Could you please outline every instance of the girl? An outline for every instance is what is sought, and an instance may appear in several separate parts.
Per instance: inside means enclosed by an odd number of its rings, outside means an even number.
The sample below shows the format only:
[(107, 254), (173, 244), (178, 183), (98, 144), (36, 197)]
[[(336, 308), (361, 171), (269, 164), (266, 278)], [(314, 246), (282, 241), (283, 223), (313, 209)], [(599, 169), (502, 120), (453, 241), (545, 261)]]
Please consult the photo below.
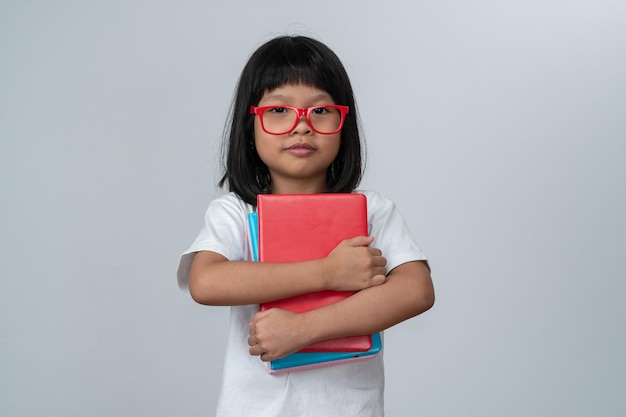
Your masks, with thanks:
[[(211, 202), (206, 213), (204, 227), (189, 250), (182, 256), (178, 273), (180, 287), (188, 288), (194, 300), (200, 304), (232, 306), (222, 389), (216, 416), (338, 416), (382, 416), (384, 379), (381, 354), (370, 360), (277, 375), (268, 374), (265, 362), (285, 356), (319, 340), (378, 332), (428, 310), (434, 303), (434, 292), (427, 263), (393, 203), (376, 192), (360, 191), (367, 196), (370, 236), (359, 236), (343, 241), (324, 259), (294, 263), (254, 263), (249, 249), (247, 231), (247, 214), (254, 211), (258, 193), (298, 194), (354, 191), (362, 176), (361, 149), (356, 108), (349, 79), (339, 59), (327, 46), (313, 39), (297, 36), (276, 38), (261, 46), (251, 57), (241, 74), (232, 111), (225, 170), (219, 186), (227, 184), (230, 192)], [(358, 291), (346, 300), (307, 313), (297, 314), (278, 309), (259, 312), (257, 304), (325, 289)], [(302, 216), (302, 213), (285, 213), (286, 216)]]

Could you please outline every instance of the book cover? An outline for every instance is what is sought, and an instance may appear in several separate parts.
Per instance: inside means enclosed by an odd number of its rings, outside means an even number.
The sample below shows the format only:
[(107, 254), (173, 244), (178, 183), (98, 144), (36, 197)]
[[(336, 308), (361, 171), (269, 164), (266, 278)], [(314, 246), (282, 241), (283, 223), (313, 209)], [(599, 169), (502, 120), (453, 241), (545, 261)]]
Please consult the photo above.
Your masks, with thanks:
[[(367, 204), (365, 196), (361, 194), (346, 194), (330, 193), (324, 194), (283, 195), (262, 194), (258, 196), (258, 253), (260, 262), (296, 262), (324, 258), (343, 240), (368, 234), (367, 215)], [(353, 294), (353, 292), (322, 291), (293, 297), (260, 305), (262, 310), (276, 307), (295, 312), (304, 312), (339, 301)], [(371, 335), (362, 335), (328, 340), (316, 343), (305, 348), (301, 352), (355, 351), (366, 352), (372, 347)]]

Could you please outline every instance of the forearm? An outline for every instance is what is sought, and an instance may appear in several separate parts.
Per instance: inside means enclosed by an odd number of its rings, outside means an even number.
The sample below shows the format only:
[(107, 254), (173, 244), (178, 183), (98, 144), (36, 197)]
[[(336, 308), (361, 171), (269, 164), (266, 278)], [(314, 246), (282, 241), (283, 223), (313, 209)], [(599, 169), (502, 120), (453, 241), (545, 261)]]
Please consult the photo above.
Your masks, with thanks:
[(411, 262), (399, 266), (389, 275), (385, 284), (363, 290), (340, 302), (303, 314), (301, 318), (306, 329), (307, 344), (333, 338), (379, 332), (428, 310), (434, 304), (434, 291), (428, 268), (424, 262)]
[(429, 309), (434, 304), (434, 292), (432, 282), (428, 268), (424, 262), (408, 262), (397, 267), (389, 274), (384, 284), (364, 289), (341, 301), (321, 308), (298, 314), (277, 308), (256, 313), (250, 324), (250, 336), (248, 340), (251, 355), (259, 355), (263, 361), (273, 360), (285, 356), (313, 343), (324, 340), (379, 332)]
[(347, 291), (357, 291), (385, 283), (386, 260), (378, 249), (367, 247), (373, 241), (372, 237), (361, 236), (342, 241), (326, 258), (310, 261), (287, 263), (274, 263), (230, 261), (220, 254), (208, 251), (195, 253), (189, 275), (189, 286), (192, 297), (201, 304), (216, 305), (231, 305), (256, 304), (290, 297), (296, 295), (326, 290)]
[(256, 304), (271, 301), (305, 293), (325, 290), (324, 273), (324, 265), (322, 261), (310, 261), (294, 263), (263, 263), (240, 261), (230, 261), (218, 254), (209, 252), (200, 252), (196, 254), (190, 270), (190, 279), (189, 286), (192, 297), (199, 303), (209, 305), (233, 305)]

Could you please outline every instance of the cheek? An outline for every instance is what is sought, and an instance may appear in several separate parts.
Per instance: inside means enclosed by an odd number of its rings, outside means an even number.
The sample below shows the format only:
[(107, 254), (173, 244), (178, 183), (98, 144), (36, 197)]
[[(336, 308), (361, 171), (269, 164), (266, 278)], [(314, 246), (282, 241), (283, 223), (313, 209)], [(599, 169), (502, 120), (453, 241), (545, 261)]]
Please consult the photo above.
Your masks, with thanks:
[(334, 155), (333, 160), (338, 155), (341, 144), (341, 140), (340, 136), (336, 136), (338, 137), (332, 139), (329, 143), (329, 150), (331, 150)]
[(264, 146), (266, 142), (265, 133), (262, 129), (258, 121), (259, 120), (255, 120), (254, 127), (254, 131), (253, 142), (256, 149), (258, 150)]
[(254, 146), (258, 155), (263, 162), (267, 165), (269, 159), (271, 159), (271, 155), (276, 152), (277, 148), (279, 144), (275, 139), (267, 134), (255, 123), (254, 138)]
[(253, 129), (253, 140), (255, 143), (256, 145), (257, 139), (258, 137), (264, 133), (260, 124), (258, 117), (255, 117)]

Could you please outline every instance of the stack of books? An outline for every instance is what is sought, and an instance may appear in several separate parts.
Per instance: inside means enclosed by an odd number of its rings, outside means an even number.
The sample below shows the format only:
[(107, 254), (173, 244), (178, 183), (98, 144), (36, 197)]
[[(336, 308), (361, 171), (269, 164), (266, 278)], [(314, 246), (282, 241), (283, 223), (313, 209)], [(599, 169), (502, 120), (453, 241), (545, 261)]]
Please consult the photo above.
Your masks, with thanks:
[[(330, 194), (275, 195), (267, 194), (258, 195), (257, 204), (258, 211), (249, 214), (250, 245), (254, 260), (261, 262), (297, 262), (324, 258), (343, 240), (368, 234), (366, 197), (362, 194), (350, 194), (334, 193)], [(372, 335), (354, 336), (322, 341), (306, 347), (300, 351), (268, 363), (268, 372), (275, 374), (329, 366), (347, 362), (371, 359), (381, 351), (381, 338), (379, 332)], [(322, 307), (351, 296), (353, 292), (322, 291), (315, 293), (301, 295), (260, 305), (261, 310), (279, 308), (299, 313)]]

